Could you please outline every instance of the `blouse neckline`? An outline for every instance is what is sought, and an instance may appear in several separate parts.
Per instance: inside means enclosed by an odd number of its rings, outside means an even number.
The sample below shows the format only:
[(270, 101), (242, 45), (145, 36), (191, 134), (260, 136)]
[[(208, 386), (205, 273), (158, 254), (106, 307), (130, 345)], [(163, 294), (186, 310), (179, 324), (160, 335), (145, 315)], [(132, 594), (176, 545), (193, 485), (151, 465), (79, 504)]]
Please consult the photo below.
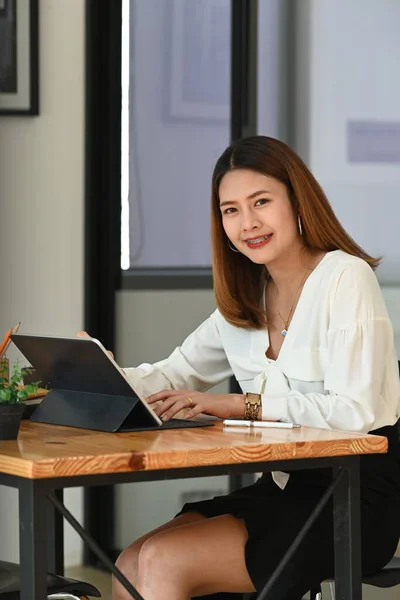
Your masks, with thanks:
[[(263, 353), (266, 361), (269, 363), (278, 363), (281, 359), (288, 343), (288, 339), (291, 341), (296, 322), (296, 317), (300, 312), (299, 307), (304, 301), (308, 287), (315, 277), (315, 273), (317, 273), (327, 260), (327, 258), (339, 252), (343, 252), (340, 250), (335, 250), (333, 251), (328, 251), (322, 258), (310, 274), (306, 280), (301, 291), (296, 307), (293, 313), (289, 328), (282, 344), (280, 350), (276, 359), (269, 358), (266, 354), (270, 345), (268, 327), (259, 331), (262, 335), (261, 340), (264, 340), (264, 349)], [(262, 305), (264, 310), (266, 310), (265, 295), (267, 280), (263, 288), (263, 294)]]

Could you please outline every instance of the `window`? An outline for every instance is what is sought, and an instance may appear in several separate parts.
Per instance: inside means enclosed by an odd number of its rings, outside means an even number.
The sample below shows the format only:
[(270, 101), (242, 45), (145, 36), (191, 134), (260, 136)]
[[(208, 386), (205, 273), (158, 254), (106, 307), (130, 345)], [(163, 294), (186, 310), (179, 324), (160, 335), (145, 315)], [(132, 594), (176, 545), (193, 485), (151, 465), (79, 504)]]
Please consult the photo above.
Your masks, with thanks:
[(197, 3), (186, 0), (162, 0), (130, 1), (124, 1), (122, 77), (123, 85), (122, 152), (122, 250), (121, 265), (123, 269), (162, 267), (209, 267), (211, 262), (209, 230), (211, 175), (217, 157), (229, 143), (230, 59), (230, 0), (203, 0)]
[[(210, 272), (211, 259), (210, 236), (210, 199), (212, 171), (218, 157), (230, 142), (231, 0), (123, 0), (122, 49), (122, 241), (121, 268), (131, 274), (150, 274)], [(278, 135), (278, 124), (281, 118), (280, 81), (282, 71), (279, 53), (281, 20), (279, 0), (271, 0), (258, 4), (258, 47), (259, 59), (257, 68), (258, 88), (258, 130), (268, 135)]]

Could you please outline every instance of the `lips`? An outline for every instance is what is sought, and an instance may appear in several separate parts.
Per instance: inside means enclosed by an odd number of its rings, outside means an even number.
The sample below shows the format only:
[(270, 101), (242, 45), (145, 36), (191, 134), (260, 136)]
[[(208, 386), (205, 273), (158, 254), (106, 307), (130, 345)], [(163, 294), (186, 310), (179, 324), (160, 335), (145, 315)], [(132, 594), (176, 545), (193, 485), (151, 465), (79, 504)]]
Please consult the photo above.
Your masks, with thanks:
[(245, 240), (244, 241), (248, 247), (252, 249), (259, 248), (266, 245), (270, 240), (273, 234), (267, 234), (269, 235), (260, 236), (258, 237)]
[(254, 238), (250, 238), (245, 240), (245, 242), (250, 244), (255, 243), (257, 243), (269, 238), (273, 235), (271, 234), (266, 234), (268, 235), (261, 236)]

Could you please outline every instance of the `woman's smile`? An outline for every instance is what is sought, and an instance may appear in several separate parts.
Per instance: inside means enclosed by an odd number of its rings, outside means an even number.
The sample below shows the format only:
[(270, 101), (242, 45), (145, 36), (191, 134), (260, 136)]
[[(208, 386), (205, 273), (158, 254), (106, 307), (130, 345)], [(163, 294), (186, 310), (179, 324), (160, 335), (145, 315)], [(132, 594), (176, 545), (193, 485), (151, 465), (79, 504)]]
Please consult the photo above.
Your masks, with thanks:
[(271, 239), (273, 234), (267, 234), (269, 235), (260, 236), (255, 238), (251, 238), (244, 240), (249, 249), (257, 249), (263, 247), (269, 243)]

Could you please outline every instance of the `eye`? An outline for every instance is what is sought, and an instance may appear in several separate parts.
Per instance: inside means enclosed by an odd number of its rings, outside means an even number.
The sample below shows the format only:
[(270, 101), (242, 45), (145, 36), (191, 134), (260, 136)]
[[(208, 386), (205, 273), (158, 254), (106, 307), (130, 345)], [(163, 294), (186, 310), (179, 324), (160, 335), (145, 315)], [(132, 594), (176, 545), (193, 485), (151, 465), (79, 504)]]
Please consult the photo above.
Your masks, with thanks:
[(270, 202), (270, 199), (265, 198), (261, 198), (257, 200), (255, 204), (256, 206), (259, 205), (261, 206), (266, 204)]
[(232, 214), (238, 209), (231, 207), (229, 207), (224, 210), (223, 209), (223, 214), (227, 215)]

